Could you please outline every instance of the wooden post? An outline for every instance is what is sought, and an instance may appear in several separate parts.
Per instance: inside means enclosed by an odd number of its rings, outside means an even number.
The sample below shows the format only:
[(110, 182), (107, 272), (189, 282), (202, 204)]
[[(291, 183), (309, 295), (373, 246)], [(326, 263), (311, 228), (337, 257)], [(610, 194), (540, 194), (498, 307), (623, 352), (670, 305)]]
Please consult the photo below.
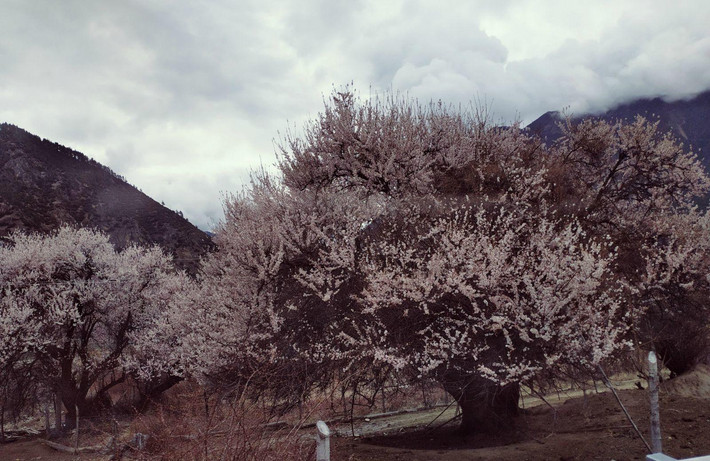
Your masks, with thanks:
[(662, 443), (660, 427), (660, 419), (658, 395), (658, 388), (659, 382), (657, 362), (657, 358), (655, 352), (651, 351), (648, 356), (649, 370), (649, 382), (651, 422), (651, 444), (653, 453), (662, 453)]
[(75, 404), (75, 436), (76, 434), (75, 443), (75, 453), (78, 453), (79, 443), (79, 410), (78, 405)]
[(317, 434), (316, 440), (317, 442), (316, 453), (316, 461), (330, 461), (330, 438), (331, 434), (330, 430), (324, 421), (320, 420), (316, 422)]
[(45, 400), (44, 409), (45, 421), (46, 439), (50, 439), (51, 429), (49, 411), (49, 403)]

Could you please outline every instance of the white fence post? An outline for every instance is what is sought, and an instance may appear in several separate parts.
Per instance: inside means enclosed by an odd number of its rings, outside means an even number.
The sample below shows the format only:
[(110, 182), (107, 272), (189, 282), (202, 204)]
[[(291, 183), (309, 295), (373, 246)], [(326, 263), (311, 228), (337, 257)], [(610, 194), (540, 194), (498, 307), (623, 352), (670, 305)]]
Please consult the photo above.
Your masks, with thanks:
[(650, 454), (646, 456), (646, 461), (680, 461), (668, 456), (662, 453), (653, 453), (655, 454)]
[(147, 442), (149, 438), (149, 435), (141, 433), (135, 433), (132, 440), (132, 443), (138, 451), (145, 449)]
[(651, 441), (652, 451), (655, 453), (662, 453), (662, 443), (660, 427), (660, 420), (658, 394), (659, 376), (658, 377), (657, 358), (655, 352), (651, 351), (648, 356), (649, 368), (649, 384), (650, 400), (651, 422)]
[(317, 442), (316, 453), (316, 461), (330, 461), (330, 440), (331, 432), (325, 422), (320, 420), (316, 422), (317, 434), (316, 440)]

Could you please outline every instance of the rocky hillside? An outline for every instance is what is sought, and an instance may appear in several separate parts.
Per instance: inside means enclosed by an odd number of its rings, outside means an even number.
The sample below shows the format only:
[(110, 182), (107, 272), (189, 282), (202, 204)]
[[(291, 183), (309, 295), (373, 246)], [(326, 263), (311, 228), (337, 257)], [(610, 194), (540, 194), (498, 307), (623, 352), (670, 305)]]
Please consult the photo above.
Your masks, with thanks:
[(0, 124), (0, 239), (17, 229), (31, 231), (48, 232), (64, 223), (95, 228), (105, 231), (117, 247), (121, 248), (131, 243), (147, 245), (158, 244), (173, 255), (178, 266), (193, 272), (197, 269), (200, 257), (213, 246), (209, 236), (191, 224), (179, 214), (165, 207), (138, 190), (108, 168), (76, 151), (40, 138), (10, 124)]
[[(589, 114), (578, 117), (595, 116), (609, 121), (618, 120), (631, 120), (638, 114), (642, 115), (651, 120), (658, 120), (660, 129), (664, 131), (672, 131), (677, 138), (699, 155), (704, 165), (710, 168), (710, 90), (689, 100), (670, 102), (666, 102), (660, 98), (650, 99), (643, 99), (621, 105), (600, 114)], [(544, 138), (549, 142), (553, 141), (562, 134), (557, 125), (563, 116), (558, 112), (547, 112), (529, 125), (528, 129)]]

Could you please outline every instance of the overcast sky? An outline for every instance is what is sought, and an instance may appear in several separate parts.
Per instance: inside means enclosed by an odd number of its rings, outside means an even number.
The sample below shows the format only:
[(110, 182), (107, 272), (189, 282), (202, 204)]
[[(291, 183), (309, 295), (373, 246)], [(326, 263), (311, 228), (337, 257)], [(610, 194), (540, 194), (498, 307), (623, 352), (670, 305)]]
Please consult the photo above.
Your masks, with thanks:
[(221, 217), (221, 193), (239, 191), (252, 169), (274, 164), (274, 139), (289, 126), (299, 126), (319, 112), (325, 94), (350, 82), (364, 95), (385, 90), (402, 91), (422, 100), (439, 99), (450, 103), (485, 101), (501, 122), (519, 118), (528, 123), (547, 111), (568, 107), (575, 113), (601, 110), (622, 101), (661, 95), (671, 99), (688, 98), (710, 87), (710, 1), (620, 0), (605, 1), (541, 0), (416, 1), (302, 0), (298, 1), (242, 0), (183, 1), (152, 0), (3, 0), (0, 6), (0, 121), (10, 122), (33, 133), (82, 152), (107, 165), (155, 199), (183, 212), (190, 221), (206, 230)]

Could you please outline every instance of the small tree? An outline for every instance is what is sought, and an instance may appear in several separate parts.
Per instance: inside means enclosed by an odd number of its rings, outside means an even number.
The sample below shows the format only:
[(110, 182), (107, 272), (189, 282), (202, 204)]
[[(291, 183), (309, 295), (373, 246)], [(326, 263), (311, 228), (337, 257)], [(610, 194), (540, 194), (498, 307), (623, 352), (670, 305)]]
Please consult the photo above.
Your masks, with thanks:
[(226, 219), (217, 233), (218, 250), (207, 263), (204, 271), (222, 320), (211, 330), (233, 335), (231, 341), (220, 342), (220, 364), (241, 376), (252, 376), (257, 363), (289, 364), (302, 375), (284, 379), (307, 386), (319, 383), (305, 365), (317, 368), (322, 378), (376, 369), (420, 379), (437, 379), (462, 405), (464, 431), (492, 429), (507, 421), (517, 410), (519, 386), (594, 373), (601, 364), (629, 346), (631, 335), (652, 294), (650, 280), (663, 271), (663, 244), (674, 234), (669, 219), (698, 217), (692, 201), (707, 190), (710, 183), (695, 157), (641, 119), (629, 125), (589, 121), (565, 126), (565, 136), (550, 148), (517, 126), (493, 127), (481, 113), (453, 112), (439, 103), (424, 107), (396, 97), (360, 102), (351, 92), (335, 93), (318, 119), (310, 123), (302, 136), (288, 135), (282, 145), (279, 177), (255, 174), (250, 190), (225, 201)]
[(106, 235), (91, 230), (63, 227), (49, 236), (17, 233), (10, 237), (11, 244), (0, 248), (0, 360), (8, 378), (22, 371), (62, 400), (72, 422), (77, 407), (81, 415), (93, 414), (106, 399), (108, 390), (126, 379), (128, 372), (140, 366), (138, 351), (133, 347), (133, 338), (160, 322), (161, 313), (180, 301), (181, 293), (190, 287), (189, 278), (175, 271), (168, 257), (158, 247), (146, 249), (134, 246), (117, 253)]

